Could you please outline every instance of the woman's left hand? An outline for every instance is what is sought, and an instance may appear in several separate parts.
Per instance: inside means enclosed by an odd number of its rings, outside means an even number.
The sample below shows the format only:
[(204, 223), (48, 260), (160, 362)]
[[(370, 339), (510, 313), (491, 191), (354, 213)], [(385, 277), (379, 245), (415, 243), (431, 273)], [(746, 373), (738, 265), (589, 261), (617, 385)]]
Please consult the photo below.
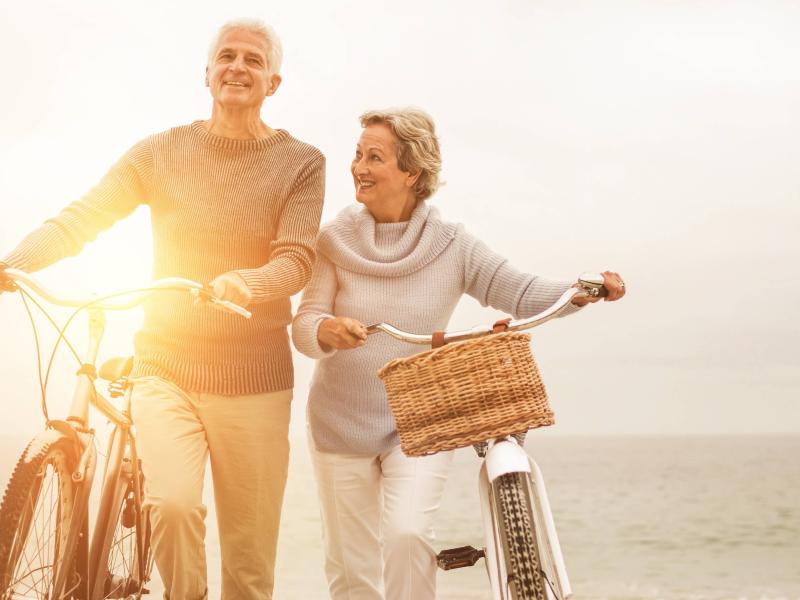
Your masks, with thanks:
[[(608, 292), (605, 301), (615, 301), (620, 299), (626, 294), (626, 287), (623, 279), (618, 273), (610, 271), (604, 271), (602, 274), (604, 281), (603, 285)], [(601, 297), (585, 297), (572, 299), (572, 303), (577, 306), (584, 306), (589, 303), (593, 303), (598, 301)], [(580, 284), (576, 283), (573, 287), (576, 287)]]

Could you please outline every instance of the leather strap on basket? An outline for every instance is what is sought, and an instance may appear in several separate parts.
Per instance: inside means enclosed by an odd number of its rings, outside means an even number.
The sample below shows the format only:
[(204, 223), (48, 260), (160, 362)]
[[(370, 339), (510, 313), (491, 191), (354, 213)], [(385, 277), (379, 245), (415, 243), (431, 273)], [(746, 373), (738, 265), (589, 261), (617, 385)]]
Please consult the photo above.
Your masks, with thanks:
[(492, 333), (501, 333), (507, 331), (509, 324), (511, 320), (510, 318), (504, 318), (506, 319), (499, 320), (494, 323), (492, 327)]
[(441, 348), (445, 344), (444, 335), (444, 331), (436, 331), (432, 333), (431, 349)]
[[(444, 332), (442, 331), (436, 331), (432, 333), (431, 349), (439, 348), (445, 345)], [(505, 318), (495, 322), (492, 327), (492, 334), (501, 333), (507, 331), (511, 318)]]

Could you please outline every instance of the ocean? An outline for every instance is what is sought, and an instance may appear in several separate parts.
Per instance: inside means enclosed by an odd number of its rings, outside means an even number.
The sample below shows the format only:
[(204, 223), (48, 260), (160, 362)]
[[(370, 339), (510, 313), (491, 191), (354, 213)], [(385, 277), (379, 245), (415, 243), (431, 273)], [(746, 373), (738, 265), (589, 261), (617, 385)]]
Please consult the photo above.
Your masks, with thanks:
[[(800, 436), (568, 437), (536, 430), (530, 434), (526, 446), (543, 471), (573, 589), (575, 600), (800, 600)], [(304, 440), (293, 440), (293, 452), (281, 531), (275, 595), (278, 599), (326, 599), (318, 516), (313, 479)], [(478, 460), (470, 448), (458, 451), (438, 520), (437, 548), (483, 544), (477, 490)], [(485, 600), (489, 595), (483, 560), (474, 567), (439, 573), (439, 597), (443, 600)], [(210, 598), (219, 598), (219, 557), (213, 505), (209, 492), (208, 554)], [(6, 480), (22, 444), (20, 439), (0, 438), (0, 479)], [(160, 598), (160, 582), (153, 581), (151, 598)]]

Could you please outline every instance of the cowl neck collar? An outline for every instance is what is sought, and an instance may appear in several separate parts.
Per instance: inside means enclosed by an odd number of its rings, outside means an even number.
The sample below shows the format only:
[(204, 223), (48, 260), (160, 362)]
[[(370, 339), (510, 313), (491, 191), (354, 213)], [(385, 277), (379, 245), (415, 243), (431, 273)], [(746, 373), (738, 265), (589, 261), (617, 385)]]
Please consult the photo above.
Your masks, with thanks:
[(428, 205), (426, 201), (419, 201), (408, 221), (397, 223), (377, 223), (365, 207), (354, 205), (345, 209), (330, 223), (321, 230), (317, 246), (317, 250), (338, 266), (357, 273), (380, 276), (403, 276), (422, 268), (439, 256), (455, 237), (457, 225), (441, 221), (437, 209)]

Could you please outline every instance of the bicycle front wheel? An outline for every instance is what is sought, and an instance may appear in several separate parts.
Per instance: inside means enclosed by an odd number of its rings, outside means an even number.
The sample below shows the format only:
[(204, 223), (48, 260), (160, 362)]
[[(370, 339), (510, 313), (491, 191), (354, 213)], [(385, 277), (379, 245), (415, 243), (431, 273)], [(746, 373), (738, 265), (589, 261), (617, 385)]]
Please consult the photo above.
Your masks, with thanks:
[(150, 578), (153, 562), (150, 540), (150, 527), (149, 516), (141, 501), (141, 491), (143, 487), (143, 476), (138, 465), (134, 465), (127, 452), (115, 477), (110, 477), (104, 491), (95, 531), (97, 539), (92, 551), (98, 561), (92, 598), (96, 600), (123, 598), (129, 600), (137, 600), (149, 591), (144, 586)]
[(493, 484), (495, 500), (499, 519), (509, 589), (514, 600), (548, 600), (549, 596), (546, 590), (536, 538), (528, 478), (527, 473), (507, 473), (497, 478)]
[(75, 523), (76, 499), (77, 487), (71, 476), (79, 460), (74, 441), (50, 429), (34, 438), (20, 457), (6, 489), (0, 509), (0, 597), (4, 600), (18, 597), (44, 599), (68, 597), (69, 591), (78, 584), (73, 551), (70, 547), (70, 534)]

